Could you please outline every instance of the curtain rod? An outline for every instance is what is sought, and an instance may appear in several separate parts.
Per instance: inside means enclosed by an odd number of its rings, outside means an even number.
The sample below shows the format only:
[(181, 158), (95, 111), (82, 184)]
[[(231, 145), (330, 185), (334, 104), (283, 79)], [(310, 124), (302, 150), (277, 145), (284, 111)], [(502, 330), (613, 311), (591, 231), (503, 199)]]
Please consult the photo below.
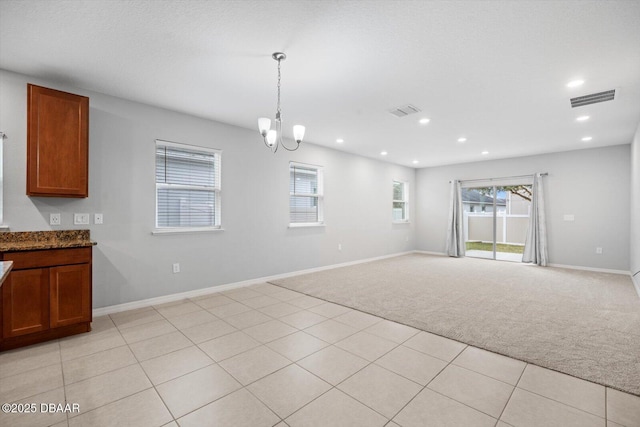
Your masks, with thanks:
[[(528, 178), (533, 177), (537, 174), (531, 174), (527, 175), (512, 176), (504, 177), (499, 177), (480, 179), (462, 180), (458, 181), (461, 183), (465, 183), (479, 181), (493, 181), (506, 179), (523, 178)], [(541, 176), (548, 176), (547, 172), (543, 173), (538, 174)], [(449, 181), (450, 184), (453, 181)]]

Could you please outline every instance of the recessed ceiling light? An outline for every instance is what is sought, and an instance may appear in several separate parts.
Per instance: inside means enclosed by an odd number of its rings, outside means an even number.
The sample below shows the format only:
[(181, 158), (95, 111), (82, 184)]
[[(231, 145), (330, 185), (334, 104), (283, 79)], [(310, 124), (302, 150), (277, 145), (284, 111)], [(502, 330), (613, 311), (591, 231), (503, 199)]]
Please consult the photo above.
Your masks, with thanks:
[(463, 137), (459, 137), (457, 141), (462, 143), (467, 141), (467, 138)]
[(412, 162), (413, 164), (417, 164), (420, 162), (417, 160), (413, 160)]
[(419, 120), (419, 123), (422, 124), (427, 124), (431, 121), (430, 120), (429, 118), (423, 118)]
[(584, 137), (581, 139), (583, 142), (587, 142), (592, 140), (592, 137), (591, 136), (588, 136)]
[(336, 143), (340, 144), (344, 143), (344, 139), (340, 138), (338, 138), (337, 140), (336, 138)]
[(585, 116), (580, 116), (576, 118), (576, 120), (582, 122), (587, 120), (591, 117), (587, 115), (583, 115)]
[(570, 88), (573, 88), (581, 86), (585, 81), (581, 79), (578, 79), (568, 82), (566, 86)]
[(380, 155), (385, 156), (388, 154), (386, 151), (382, 151), (380, 154)]
[(481, 154), (483, 155), (487, 155), (490, 153), (487, 151), (482, 151)]

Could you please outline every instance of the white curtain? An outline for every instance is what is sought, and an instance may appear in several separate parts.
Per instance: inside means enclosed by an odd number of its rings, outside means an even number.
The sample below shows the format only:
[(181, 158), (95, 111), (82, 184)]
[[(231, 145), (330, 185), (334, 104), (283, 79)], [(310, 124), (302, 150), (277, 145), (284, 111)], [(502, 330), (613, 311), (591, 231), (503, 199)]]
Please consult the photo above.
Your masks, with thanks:
[(463, 213), (461, 195), (461, 188), (459, 180), (453, 180), (451, 184), (450, 202), (449, 217), (447, 235), (447, 255), (454, 257), (463, 257), (465, 253), (465, 246), (463, 230)]
[(525, 242), (524, 252), (522, 261), (528, 263), (534, 263), (541, 266), (546, 266), (548, 262), (546, 224), (544, 209), (544, 194), (541, 174), (535, 174), (532, 193), (531, 214)]

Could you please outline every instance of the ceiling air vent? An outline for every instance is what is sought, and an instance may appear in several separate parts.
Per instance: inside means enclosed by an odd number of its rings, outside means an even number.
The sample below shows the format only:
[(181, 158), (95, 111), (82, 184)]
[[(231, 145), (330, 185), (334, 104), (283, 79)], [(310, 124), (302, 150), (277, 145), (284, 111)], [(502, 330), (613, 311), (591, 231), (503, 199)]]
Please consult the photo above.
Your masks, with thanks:
[(409, 115), (417, 113), (421, 111), (420, 109), (410, 104), (406, 104), (408, 105), (401, 106), (392, 109), (388, 111), (393, 115), (400, 118)]
[(609, 101), (614, 100), (615, 96), (615, 90), (610, 90), (602, 92), (583, 96), (570, 99), (572, 108), (593, 104), (601, 102)]

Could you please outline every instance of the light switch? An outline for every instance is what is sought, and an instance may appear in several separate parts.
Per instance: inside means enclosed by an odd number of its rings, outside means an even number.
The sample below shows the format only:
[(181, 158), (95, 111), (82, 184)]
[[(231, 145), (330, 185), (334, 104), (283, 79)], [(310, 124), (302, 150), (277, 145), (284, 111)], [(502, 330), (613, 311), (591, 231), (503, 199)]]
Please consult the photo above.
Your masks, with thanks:
[(575, 219), (574, 215), (572, 214), (565, 214), (564, 217), (564, 221), (574, 221)]
[(90, 215), (87, 213), (75, 213), (74, 216), (74, 225), (88, 225), (89, 223), (89, 219)]
[(103, 214), (99, 213), (95, 213), (94, 216), (94, 224), (103, 224)]

